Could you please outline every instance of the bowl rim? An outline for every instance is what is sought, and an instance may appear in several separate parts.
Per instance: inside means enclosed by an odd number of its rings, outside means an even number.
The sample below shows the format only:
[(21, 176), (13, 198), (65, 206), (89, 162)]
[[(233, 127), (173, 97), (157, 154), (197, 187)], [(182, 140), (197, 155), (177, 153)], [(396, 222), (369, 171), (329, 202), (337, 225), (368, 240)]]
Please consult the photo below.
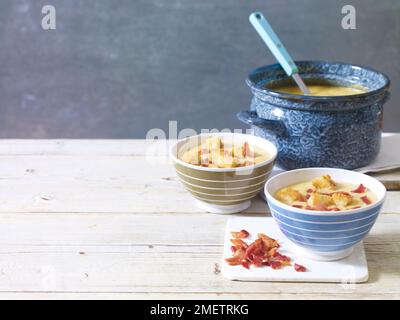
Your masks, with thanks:
[[(384, 185), (378, 180), (374, 178), (363, 173), (350, 170), (342, 169), (338, 168), (316, 167), (310, 168), (302, 168), (283, 172), (276, 175), (270, 178), (266, 183), (264, 187), (264, 192), (268, 202), (272, 201), (271, 202), (279, 207), (296, 213), (300, 213), (305, 215), (316, 216), (342, 216), (359, 213), (382, 205), (386, 197), (387, 191)], [(277, 200), (273, 195), (269, 193), (268, 188), (271, 183), (276, 179), (280, 179), (284, 175), (290, 175), (295, 174), (301, 171), (316, 171), (318, 170), (327, 170), (341, 172), (350, 172), (354, 174), (366, 177), (368, 179), (372, 180), (380, 186), (384, 192), (382, 196), (374, 203), (361, 208), (356, 209), (352, 209), (340, 211), (329, 211), (313, 210), (309, 210), (293, 207)]]
[[(252, 134), (248, 134), (232, 132), (211, 132), (209, 133), (203, 133), (196, 135), (194, 135), (180, 139), (173, 143), (169, 151), (169, 155), (172, 160), (177, 163), (185, 167), (196, 170), (200, 171), (211, 172), (233, 172), (248, 171), (253, 170), (271, 163), (275, 161), (278, 153), (277, 147), (270, 141), (266, 139), (256, 136)], [(178, 145), (183, 144), (191, 139), (196, 139), (209, 136), (233, 136), (251, 137), (252, 140), (258, 141), (268, 145), (273, 152), (273, 154), (265, 148), (257, 144), (257, 147), (261, 148), (269, 153), (268, 154), (272, 156), (271, 157), (261, 162), (254, 165), (248, 166), (239, 167), (231, 168), (213, 168), (198, 166), (187, 163), (180, 159), (176, 156), (174, 150), (176, 149), (178, 155)]]
[(327, 101), (350, 100), (356, 99), (364, 97), (373, 96), (389, 89), (391, 83), (389, 77), (384, 73), (375, 69), (361, 65), (360, 65), (338, 61), (316, 60), (300, 60), (294, 62), (297, 64), (314, 64), (319, 63), (336, 64), (347, 65), (353, 68), (363, 69), (369, 71), (373, 72), (382, 76), (385, 81), (384, 85), (374, 90), (368, 91), (361, 93), (352, 95), (324, 96), (309, 96), (298, 94), (293, 94), (275, 91), (271, 89), (267, 88), (260, 89), (255, 82), (251, 80), (251, 76), (256, 73), (266, 69), (280, 67), (279, 63), (262, 66), (251, 70), (245, 81), (249, 87), (257, 92), (262, 94), (266, 94), (270, 95), (274, 97), (308, 101)]

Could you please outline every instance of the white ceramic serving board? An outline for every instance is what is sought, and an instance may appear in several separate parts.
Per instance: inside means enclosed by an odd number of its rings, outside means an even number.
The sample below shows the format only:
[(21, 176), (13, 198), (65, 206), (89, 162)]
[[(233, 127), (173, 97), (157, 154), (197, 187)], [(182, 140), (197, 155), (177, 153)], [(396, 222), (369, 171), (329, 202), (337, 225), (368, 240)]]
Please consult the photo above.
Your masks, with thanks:
[[(285, 255), (289, 256), (292, 260), (292, 266), (288, 266), (275, 270), (269, 267), (251, 267), (247, 269), (241, 266), (229, 266), (224, 260), (222, 264), (222, 272), (223, 276), (231, 280), (248, 281), (277, 281), (300, 282), (324, 282), (355, 283), (366, 282), (368, 279), (368, 268), (364, 248), (362, 242), (356, 245), (352, 254), (346, 258), (340, 260), (327, 262), (323, 261), (318, 261), (302, 258), (296, 250), (294, 245), (282, 234), (272, 217), (238, 217), (228, 220), (225, 233), (224, 246), (224, 259), (231, 256), (231, 231), (239, 231), (243, 229), (247, 230), (250, 234), (246, 241), (252, 241), (257, 237), (257, 233), (264, 233), (269, 236), (278, 240), (280, 244), (280, 252)], [(307, 268), (307, 272), (295, 272), (293, 265), (295, 263), (301, 264)]]

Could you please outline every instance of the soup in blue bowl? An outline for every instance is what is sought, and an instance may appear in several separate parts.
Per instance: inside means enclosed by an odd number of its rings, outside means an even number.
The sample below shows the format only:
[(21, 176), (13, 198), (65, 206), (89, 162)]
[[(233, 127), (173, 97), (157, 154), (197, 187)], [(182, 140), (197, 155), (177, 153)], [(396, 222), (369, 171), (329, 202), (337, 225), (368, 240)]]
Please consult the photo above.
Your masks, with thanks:
[[(268, 180), (264, 190), (270, 211), (275, 221), (284, 235), (295, 244), (296, 248), (306, 257), (325, 261), (341, 259), (351, 254), (354, 246), (366, 236), (372, 228), (382, 208), (386, 194), (386, 190), (383, 184), (377, 180), (365, 174), (347, 170), (334, 168), (305, 168), (285, 172), (277, 175)], [(312, 181), (320, 181), (320, 177), (327, 177), (334, 182), (334, 187), (330, 188), (323, 185), (314, 184), (307, 199), (295, 199), (289, 194), (283, 200), (280, 194), (283, 190)], [(342, 203), (334, 197), (339, 193), (350, 196), (351, 203)], [(354, 187), (345, 192), (346, 185), (353, 185)], [(317, 194), (321, 197), (317, 203), (314, 198)], [(330, 204), (326, 202), (325, 197), (329, 198)]]
[(292, 169), (308, 167), (332, 167), (348, 169), (353, 169), (365, 166), (371, 163), (379, 153), (383, 119), (383, 106), (390, 96), (389, 91), (390, 81), (386, 75), (372, 69), (351, 64), (338, 62), (314, 61), (298, 61), (298, 66), (302, 77), (308, 86), (312, 87), (314, 95), (306, 95), (300, 94), (292, 81), (278, 64), (261, 67), (252, 71), (246, 81), (253, 94), (250, 109), (238, 113), (237, 117), (243, 122), (250, 125), (256, 135), (267, 139), (274, 143), (278, 149), (277, 164), (284, 169)]

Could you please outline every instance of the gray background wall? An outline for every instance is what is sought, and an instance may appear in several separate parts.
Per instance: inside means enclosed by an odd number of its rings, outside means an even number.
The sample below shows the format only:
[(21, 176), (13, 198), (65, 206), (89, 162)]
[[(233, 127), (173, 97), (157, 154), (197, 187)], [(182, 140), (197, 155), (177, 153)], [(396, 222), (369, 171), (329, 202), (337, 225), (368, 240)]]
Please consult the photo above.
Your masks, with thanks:
[[(392, 99), (385, 109), (385, 131), (400, 131), (400, 89), (400, 0), (386, 0), (330, 1), (326, 0), (175, 0), (0, 0), (0, 138), (143, 138), (150, 128), (168, 129), (168, 120), (178, 120), (178, 128), (242, 128), (234, 113), (249, 106), (250, 93), (243, 80), (251, 68), (275, 62), (248, 22), (248, 14), (256, 9), (264, 12), (295, 59), (323, 59), (345, 61), (370, 66), (388, 74), (392, 81)], [(41, 7), (46, 4), (53, 4), (57, 10), (57, 31), (44, 31), (41, 27)], [(357, 11), (357, 30), (343, 30), (340, 25), (342, 16), (341, 9), (344, 4), (353, 4)]]

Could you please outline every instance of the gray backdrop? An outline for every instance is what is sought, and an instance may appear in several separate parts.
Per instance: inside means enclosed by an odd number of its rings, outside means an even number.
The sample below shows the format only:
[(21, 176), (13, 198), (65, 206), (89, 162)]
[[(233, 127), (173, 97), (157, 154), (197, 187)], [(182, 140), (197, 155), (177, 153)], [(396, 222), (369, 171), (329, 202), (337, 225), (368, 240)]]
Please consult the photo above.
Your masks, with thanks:
[[(400, 0), (360, 0), (356, 1), (300, 0), (119, 0), (0, 0), (0, 138), (143, 138), (150, 128), (168, 129), (168, 120), (178, 120), (178, 128), (242, 128), (234, 116), (237, 111), (248, 108), (250, 93), (244, 82), (247, 72), (253, 68), (275, 62), (248, 22), (248, 13), (259, 9), (268, 17), (294, 59), (322, 59), (351, 62), (369, 66), (387, 73), (392, 81), (392, 100), (387, 104), (385, 112), (385, 131), (400, 131), (399, 85), (400, 75)], [(45, 32), (41, 27), (41, 7), (46, 4), (53, 4), (57, 10), (57, 30)], [(345, 30), (341, 28), (341, 6), (351, 3), (357, 9), (357, 30)]]

